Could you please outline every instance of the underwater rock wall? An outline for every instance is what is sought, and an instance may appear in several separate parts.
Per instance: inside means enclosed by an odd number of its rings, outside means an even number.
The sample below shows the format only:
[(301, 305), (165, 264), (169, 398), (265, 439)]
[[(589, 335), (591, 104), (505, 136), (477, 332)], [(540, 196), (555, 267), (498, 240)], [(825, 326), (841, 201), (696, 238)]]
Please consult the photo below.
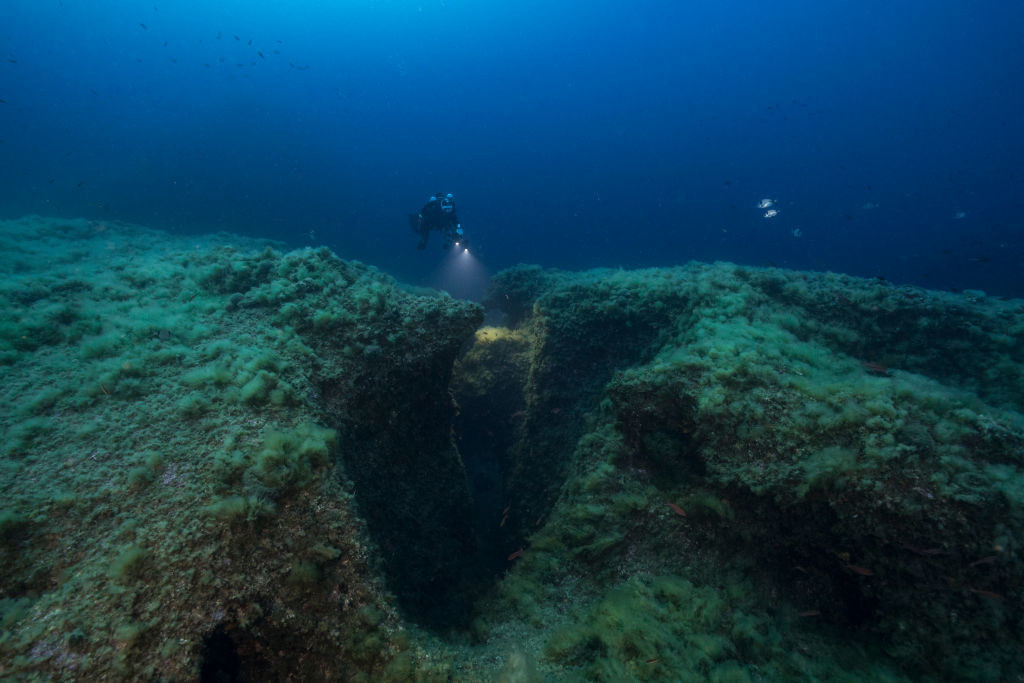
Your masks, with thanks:
[(472, 544), (465, 477), (449, 434), (454, 405), (446, 387), (455, 355), (482, 319), (479, 307), (443, 295), (415, 296), (372, 267), (342, 261), (325, 249), (281, 253), (265, 244), (228, 236), (178, 238), (132, 226), (32, 217), (0, 225), (0, 246), (5, 254), (0, 291), (5, 318), (0, 331), (2, 453), (0, 457), (0, 676), (137, 679), (282, 680), (289, 678), (404, 678), (416, 656), (384, 582), (413, 617), (449, 608), (446, 597), (428, 591), (431, 582), (458, 580), (451, 561)]
[[(525, 623), (545, 624), (543, 662), (590, 679), (677, 680), (681, 674), (744, 680), (737, 670), (763, 676), (838, 676), (837, 661), (869, 679), (902, 671), (985, 680), (1007, 675), (1021, 664), (1021, 549), (1024, 447), (1022, 384), (1024, 320), (1023, 302), (986, 299), (981, 293), (932, 292), (843, 276), (694, 263), (686, 268), (568, 274), (525, 266), (497, 274), (487, 301), (506, 308), (517, 329), (478, 335), (478, 347), (515, 333), (529, 341), (530, 365), (524, 376), (525, 414), (505, 453), (505, 497), (533, 512), (553, 490), (560, 496), (540, 529), (528, 536), (512, 570), (477, 615), (476, 630), (492, 639), (531, 637), (492, 615), (516, 612)], [(713, 619), (692, 615), (694, 601), (713, 604)], [(560, 420), (561, 410), (574, 415), (570, 432)]]
[(411, 292), (370, 266), (341, 260), (324, 248), (281, 253), (274, 245), (231, 236), (175, 237), (133, 226), (32, 217), (0, 223), (0, 304), (8, 314), (0, 325), (0, 677), (136, 680), (819, 680), (1006, 679), (1023, 666), (1021, 540), (1024, 523), (1024, 302), (990, 299), (979, 292), (941, 293), (830, 274), (701, 264), (677, 268), (569, 273), (524, 266), (496, 274), (485, 305), (506, 312), (505, 326), (481, 328), (482, 308), (435, 292)]
[[(667, 292), (664, 300), (647, 294), (638, 280), (607, 278), (601, 270), (573, 276), (529, 267), (503, 271), (495, 277), (486, 304), (512, 310), (521, 322), (514, 335), (487, 328), (478, 335), (478, 342), (463, 361), (463, 367), (481, 364), (495, 381), (472, 393), (494, 402), (513, 395), (517, 399), (489, 418), (479, 414), (474, 424), (477, 431), (485, 426), (496, 443), (510, 425), (514, 433), (507, 448), (498, 453), (503, 485), (503, 496), (509, 507), (503, 534), (511, 540), (537, 528), (546, 516), (568, 474), (574, 447), (589, 426), (584, 415), (593, 408), (616, 369), (629, 367), (650, 356), (656, 347), (651, 346), (670, 322), (679, 297)], [(494, 356), (492, 349), (510, 344), (526, 345), (513, 362), (520, 374), (516, 380), (505, 378), (509, 361), (502, 357), (483, 359), (483, 355)], [(464, 396), (464, 383), (483, 383), (478, 372), (457, 373), (456, 396)], [(529, 293), (539, 286), (548, 288), (535, 291), (536, 303), (528, 302)], [(463, 409), (474, 409), (475, 403), (462, 402)], [(530, 315), (519, 309), (529, 303)], [(466, 459), (473, 449), (466, 448)], [(508, 391), (514, 385), (522, 389)]]

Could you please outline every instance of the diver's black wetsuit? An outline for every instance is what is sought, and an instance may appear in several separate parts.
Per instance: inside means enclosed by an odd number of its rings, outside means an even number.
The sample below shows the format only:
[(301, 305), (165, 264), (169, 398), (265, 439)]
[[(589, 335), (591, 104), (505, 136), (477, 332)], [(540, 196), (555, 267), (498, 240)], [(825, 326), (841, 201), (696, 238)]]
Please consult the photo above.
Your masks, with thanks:
[[(409, 220), (411, 228), (419, 235), (418, 249), (424, 249), (427, 243), (430, 231), (437, 230), (442, 234), (445, 240), (445, 248), (449, 248), (458, 236), (457, 230), (459, 223), (453, 200), (445, 195), (436, 194), (432, 199), (425, 204), (418, 214), (410, 215)], [(445, 211), (445, 205), (451, 208)]]

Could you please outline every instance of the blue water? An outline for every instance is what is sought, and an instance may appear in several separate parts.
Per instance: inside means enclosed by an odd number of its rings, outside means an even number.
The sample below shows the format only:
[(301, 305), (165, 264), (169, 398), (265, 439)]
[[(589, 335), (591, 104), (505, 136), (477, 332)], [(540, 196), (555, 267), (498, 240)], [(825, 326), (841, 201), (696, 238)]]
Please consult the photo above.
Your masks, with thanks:
[[(421, 253), (405, 219), (435, 191), (453, 192), (471, 241), (476, 276), (522, 261), (560, 267), (675, 265), (694, 259), (846, 272), (939, 288), (980, 288), (994, 294), (1024, 296), (1024, 87), (1024, 58), (1019, 43), (1024, 27), (1024, 3), (1007, 1), (681, 2), (394, 0), (333, 2), (65, 0), (3, 0), (0, 14), (0, 217), (34, 213), (136, 222), (181, 232), (224, 230), (334, 248), (341, 256), (371, 262), (410, 282), (452, 284), (452, 261), (435, 240)], [(767, 219), (757, 203), (774, 198), (778, 215)]]

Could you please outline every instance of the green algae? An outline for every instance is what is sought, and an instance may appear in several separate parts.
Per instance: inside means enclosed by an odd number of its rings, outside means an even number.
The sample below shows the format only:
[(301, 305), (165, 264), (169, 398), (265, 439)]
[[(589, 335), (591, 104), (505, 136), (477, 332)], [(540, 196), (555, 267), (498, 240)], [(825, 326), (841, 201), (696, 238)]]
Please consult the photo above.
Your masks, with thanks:
[(109, 571), (110, 577), (121, 583), (129, 583), (143, 577), (147, 562), (150, 557), (149, 552), (144, 548), (137, 545), (130, 545), (121, 550), (112, 561)]
[(336, 443), (336, 433), (332, 430), (321, 428), (307, 423), (288, 430), (268, 429), (264, 437), (263, 446), (255, 457), (250, 470), (257, 481), (265, 487), (275, 490), (288, 489), (305, 486), (314, 480), (317, 468), (326, 464)]
[[(482, 328), (466, 353), (461, 352), (482, 318), (479, 308), (435, 293), (411, 292), (376, 270), (317, 248), (289, 252), (228, 236), (181, 240), (130, 226), (27, 218), (2, 225), (0, 244), (19, 256), (4, 267), (0, 295), (13, 315), (0, 326), (4, 451), (0, 459), (0, 676), (47, 678), (194, 678), (221, 646), (241, 655), (243, 671), (255, 680), (293, 676), (363, 680), (901, 680), (921, 677), (996, 680), (1020, 669), (1021, 498), (1023, 320), (1017, 303), (904, 288), (834, 275), (694, 263), (686, 268), (568, 273), (528, 267), (498, 273), (487, 301), (508, 314), (504, 327)], [(465, 624), (472, 639), (440, 637)]]
[[(532, 369), (576, 367), (576, 347), (631, 339), (636, 355), (611, 374), (589, 365), (604, 378), (600, 392), (560, 393), (558, 410), (583, 415), (585, 428), (570, 456), (559, 440), (558, 427), (530, 410), (550, 410), (550, 404), (527, 402), (526, 424), (538, 419), (528, 447), (555, 446), (533, 455), (547, 466), (534, 474), (560, 484), (560, 494), (544, 527), (528, 536), (522, 558), (485, 604), (474, 628), (493, 637), (516, 630), (493, 620), (492, 614), (525, 613), (529, 624), (565, 622), (546, 603), (594, 610), (620, 575), (653, 571), (710, 588), (724, 572), (742, 568), (753, 595), (775, 595), (829, 627), (799, 675), (857, 678), (821, 663), (837, 656), (874, 677), (890, 678), (899, 670), (994, 678), (1017, 667), (1019, 626), (1003, 604), (1019, 604), (1021, 569), (1015, 544), (1021, 524), (1018, 495), (1024, 427), (1020, 414), (1021, 347), (1013, 323), (1024, 312), (1013, 302), (963, 302), (959, 297), (837, 277), (722, 265), (663, 271), (563, 273), (525, 269), (498, 274), (489, 300), (501, 306), (507, 292), (532, 291), (535, 304), (509, 303), (510, 318), (529, 332), (533, 350), (525, 395), (544, 396), (561, 381)], [(712, 637), (689, 648), (714, 653), (714, 667), (681, 660), (658, 674), (631, 669), (624, 644), (602, 641), (615, 627), (598, 623), (588, 630), (578, 616), (564, 627), (575, 636), (550, 652), (597, 680), (673, 678), (672, 669), (717, 679), (764, 676)], [(973, 368), (984, 361), (1005, 371), (968, 378), (938, 363), (949, 350), (941, 331), (969, 319), (978, 354), (957, 358), (954, 364)], [(774, 675), (798, 676), (780, 654), (758, 665)], [(514, 500), (544, 487), (536, 480), (505, 495)], [(647, 347), (637, 348), (636, 330), (658, 328)], [(799, 637), (798, 621), (771, 629)], [(852, 637), (866, 654), (842, 644)], [(905, 335), (915, 323), (926, 333)]]
[[(436, 294), (421, 301), (372, 268), (343, 262), (325, 249), (283, 254), (263, 244), (230, 237), (179, 239), (131, 226), (32, 218), (2, 224), (0, 242), (27, 256), (4, 271), (0, 291), (11, 314), (0, 334), (6, 376), (0, 424), (5, 436), (1, 554), (4, 629), (0, 636), (0, 676), (190, 679), (203, 667), (206, 640), (226, 630), (230, 646), (246, 652), (286, 651), (272, 663), (255, 656), (243, 662), (243, 670), (271, 675), (346, 656), (368, 675), (386, 670), (404, 631), (368, 550), (373, 546), (364, 523), (356, 513), (340, 437), (355, 396), (348, 383), (378, 372), (335, 351), (337, 341), (380, 348), (380, 361), (408, 352), (427, 360), (438, 348), (451, 355), (475, 326), (479, 309)], [(383, 311), (402, 307), (420, 333), (407, 342)], [(369, 625), (354, 612), (370, 604), (382, 617)], [(320, 311), (332, 311), (343, 324), (312, 323)], [(399, 393), (386, 381), (379, 381), (381, 395)]]

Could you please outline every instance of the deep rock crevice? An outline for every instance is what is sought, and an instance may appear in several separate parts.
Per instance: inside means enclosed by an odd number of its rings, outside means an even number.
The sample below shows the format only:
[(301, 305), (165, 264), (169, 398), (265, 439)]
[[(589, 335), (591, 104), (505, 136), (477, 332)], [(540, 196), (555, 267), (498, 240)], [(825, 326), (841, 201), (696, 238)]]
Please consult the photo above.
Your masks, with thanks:
[[(377, 544), (387, 582), (406, 615), (415, 622), (441, 627), (465, 622), (471, 602), (474, 570), (470, 560), (477, 555), (477, 541), (471, 523), (472, 503), (465, 472), (451, 432), (456, 408), (449, 389), (454, 361), (464, 340), (480, 322), (481, 312), (473, 306), (442, 320), (438, 319), (417, 338), (406, 342), (401, 359), (382, 354), (371, 359), (355, 372), (326, 378), (319, 383), (331, 409), (326, 418), (342, 433), (341, 457), (346, 476), (352, 481), (355, 497), (372, 539)], [(332, 395), (345, 398), (331, 403)]]

